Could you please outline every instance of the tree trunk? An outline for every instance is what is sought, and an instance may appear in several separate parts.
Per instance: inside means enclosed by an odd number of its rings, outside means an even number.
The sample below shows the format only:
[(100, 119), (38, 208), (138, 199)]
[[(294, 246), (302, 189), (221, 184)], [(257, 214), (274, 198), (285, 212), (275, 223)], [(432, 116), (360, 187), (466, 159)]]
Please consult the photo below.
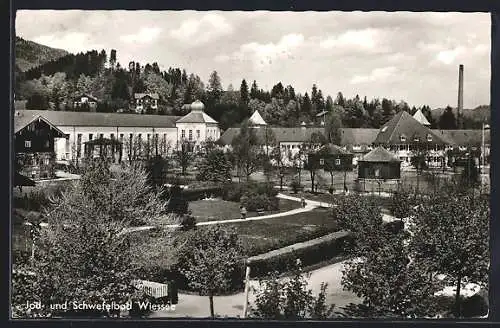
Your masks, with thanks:
[(209, 295), (210, 307), (210, 314), (212, 318), (215, 318), (214, 309), (213, 295), (211, 294)]
[(461, 276), (458, 276), (457, 281), (456, 291), (455, 300), (455, 315), (457, 318), (461, 316), (461, 301), (460, 297), (461, 287)]
[(280, 191), (284, 190), (283, 189), (283, 177), (280, 173)]
[(315, 191), (314, 184), (315, 176), (313, 172), (314, 171), (310, 171), (311, 181), (311, 192), (314, 193)]

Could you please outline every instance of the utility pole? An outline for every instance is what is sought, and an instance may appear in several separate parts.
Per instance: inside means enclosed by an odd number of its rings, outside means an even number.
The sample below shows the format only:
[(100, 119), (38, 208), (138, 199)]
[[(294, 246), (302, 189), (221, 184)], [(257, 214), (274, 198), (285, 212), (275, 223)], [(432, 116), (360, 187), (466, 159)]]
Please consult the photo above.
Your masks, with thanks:
[(249, 263), (246, 264), (245, 283), (245, 302), (243, 308), (243, 318), (247, 318), (248, 302), (249, 287), (250, 275), (250, 267)]

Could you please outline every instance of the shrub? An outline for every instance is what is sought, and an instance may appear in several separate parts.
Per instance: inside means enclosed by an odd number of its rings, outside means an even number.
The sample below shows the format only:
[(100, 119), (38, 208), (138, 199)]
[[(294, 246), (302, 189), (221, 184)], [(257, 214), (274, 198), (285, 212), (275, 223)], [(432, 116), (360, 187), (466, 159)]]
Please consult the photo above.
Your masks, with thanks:
[(262, 276), (274, 271), (278, 271), (282, 272), (292, 268), (296, 263), (299, 258), (304, 266), (316, 264), (322, 261), (328, 260), (343, 253), (345, 248), (346, 243), (350, 241), (350, 236), (348, 232), (342, 231), (330, 234), (317, 239), (307, 241), (299, 245), (290, 246), (251, 258), (252, 276), (255, 277)]
[(235, 183), (231, 183), (229, 184), (225, 184), (223, 188), (223, 192), (222, 199), (228, 201), (239, 202), (241, 198), (242, 194), (242, 189), (240, 185)]
[(183, 197), (181, 188), (178, 186), (174, 186), (170, 188), (170, 192), (169, 193), (170, 199), (167, 206), (167, 212), (170, 213), (175, 213), (181, 215), (187, 214), (188, 212), (188, 204), (187, 200)]
[(196, 229), (196, 219), (193, 215), (189, 214), (187, 215), (183, 215), (181, 218), (180, 226), (182, 231), (188, 231), (186, 230)]
[(247, 193), (241, 198), (241, 204), (246, 207), (247, 210), (252, 211), (256, 211), (259, 209), (263, 209), (266, 211), (270, 211), (279, 209), (279, 199), (273, 196), (269, 196), (265, 194)]

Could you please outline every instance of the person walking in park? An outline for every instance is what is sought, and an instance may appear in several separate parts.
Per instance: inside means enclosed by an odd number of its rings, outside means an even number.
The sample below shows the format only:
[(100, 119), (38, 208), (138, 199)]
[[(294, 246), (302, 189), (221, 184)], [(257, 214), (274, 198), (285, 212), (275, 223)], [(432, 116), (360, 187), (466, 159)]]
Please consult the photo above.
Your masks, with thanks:
[(305, 208), (306, 206), (306, 202), (304, 198), (302, 196), (301, 201), (302, 207)]
[(246, 219), (247, 211), (245, 207), (244, 206), (240, 206), (240, 211), (241, 217), (242, 219)]

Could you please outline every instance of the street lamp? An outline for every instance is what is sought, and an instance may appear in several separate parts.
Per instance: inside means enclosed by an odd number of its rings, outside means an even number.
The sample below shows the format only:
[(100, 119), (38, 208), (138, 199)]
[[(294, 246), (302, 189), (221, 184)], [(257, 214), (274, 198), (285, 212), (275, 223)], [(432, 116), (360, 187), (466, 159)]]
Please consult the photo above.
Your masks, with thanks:
[(482, 127), (482, 147), (481, 152), (482, 162), (481, 164), (484, 168), (485, 164), (485, 130), (489, 129), (490, 127), (489, 125), (483, 122)]

